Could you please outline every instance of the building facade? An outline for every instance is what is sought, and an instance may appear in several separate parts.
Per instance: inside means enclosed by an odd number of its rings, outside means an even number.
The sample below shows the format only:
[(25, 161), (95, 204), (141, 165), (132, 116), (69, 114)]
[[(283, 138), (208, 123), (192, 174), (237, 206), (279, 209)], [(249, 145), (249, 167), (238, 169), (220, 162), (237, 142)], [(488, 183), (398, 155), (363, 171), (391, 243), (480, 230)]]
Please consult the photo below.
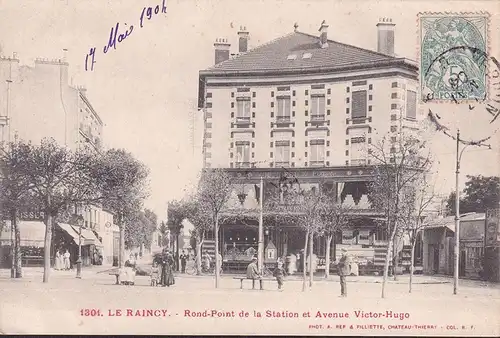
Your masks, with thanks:
[[(417, 106), (417, 66), (414, 61), (394, 56), (394, 24), (387, 18), (377, 23), (378, 51), (373, 51), (330, 40), (328, 34), (328, 26), (324, 21), (319, 28), (319, 36), (299, 32), (296, 26), (294, 32), (247, 51), (249, 33), (243, 28), (239, 33), (239, 54), (230, 55), (230, 46), (225, 39), (217, 39), (215, 45), (215, 65), (199, 73), (199, 107), (204, 114), (205, 128), (203, 144), (204, 168), (225, 168), (242, 184), (234, 195), (247, 196), (242, 205), (259, 205), (253, 189), (262, 176), (264, 183), (264, 197), (272, 193), (273, 187), (285, 175), (300, 181), (301, 188), (333, 191), (339, 201), (352, 205), (359, 216), (353, 221), (352, 228), (338, 235), (333, 253), (345, 244), (354, 255), (373, 263), (377, 244), (385, 244), (386, 236), (376, 224), (381, 215), (368, 204), (368, 184), (373, 178), (373, 165), (368, 148), (382, 136), (388, 136), (393, 144), (402, 133), (418, 130), (418, 123), (423, 117)], [(244, 253), (256, 247), (256, 226), (246, 221), (222, 225), (220, 250), (225, 254), (225, 262), (236, 256), (233, 252)], [(266, 228), (266, 242), (276, 247), (279, 256), (297, 253), (303, 245), (303, 233), (288, 225), (274, 226)], [(326, 249), (319, 238), (315, 250), (319, 267)], [(387, 151), (396, 152), (395, 146), (389, 143)]]
[[(103, 123), (99, 115), (92, 106), (86, 95), (86, 88), (73, 86), (68, 83), (68, 71), (69, 65), (64, 59), (52, 60), (38, 58), (34, 62), (34, 66), (21, 65), (19, 60), (15, 54), (10, 57), (0, 56), (0, 125), (0, 143), (12, 141), (19, 139), (38, 143), (45, 138), (52, 138), (60, 145), (65, 146), (72, 150), (76, 150), (82, 147), (88, 147), (97, 153), (103, 151)], [(118, 231), (117, 226), (113, 222), (112, 214), (97, 205), (89, 205), (78, 208), (79, 213), (84, 217), (83, 233), (87, 233), (89, 238), (83, 241), (83, 258), (84, 264), (93, 264), (99, 262), (110, 265), (113, 261), (113, 232)], [(35, 221), (42, 223), (43, 219), (41, 215), (38, 219), (20, 217), (21, 237), (31, 238), (29, 227), (23, 226), (23, 222), (31, 222)], [(70, 227), (62, 226), (71, 233), (70, 238), (75, 234)], [(24, 214), (42, 214), (29, 209)], [(71, 241), (72, 246), (78, 245), (78, 241)], [(1, 244), (6, 245), (4, 239)]]

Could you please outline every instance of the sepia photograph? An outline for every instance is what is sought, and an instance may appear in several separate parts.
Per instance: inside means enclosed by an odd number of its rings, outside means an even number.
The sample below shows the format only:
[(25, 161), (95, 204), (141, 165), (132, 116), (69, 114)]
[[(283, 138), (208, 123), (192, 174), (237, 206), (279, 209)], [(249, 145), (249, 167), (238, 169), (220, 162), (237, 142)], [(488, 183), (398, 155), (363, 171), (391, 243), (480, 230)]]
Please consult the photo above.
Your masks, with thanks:
[(495, 0), (287, 0), (0, 0), (0, 334), (170, 335), (427, 336), (500, 336), (500, 3)]

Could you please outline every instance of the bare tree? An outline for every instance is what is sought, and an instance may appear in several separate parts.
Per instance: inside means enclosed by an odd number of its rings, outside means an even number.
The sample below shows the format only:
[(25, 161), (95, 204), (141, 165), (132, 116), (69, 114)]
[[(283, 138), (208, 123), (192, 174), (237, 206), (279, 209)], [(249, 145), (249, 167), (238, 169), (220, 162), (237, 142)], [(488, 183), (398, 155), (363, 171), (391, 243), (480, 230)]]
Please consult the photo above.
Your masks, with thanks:
[[(319, 234), (323, 226), (321, 214), (323, 207), (323, 197), (317, 192), (312, 190), (308, 191), (301, 189), (298, 183), (294, 186), (290, 183), (287, 188), (283, 189), (284, 184), (280, 183), (278, 196), (272, 196), (266, 203), (266, 207), (267, 211), (273, 213), (280, 222), (286, 222), (295, 224), (305, 231), (304, 244), (303, 281), (302, 291), (306, 291), (307, 284), (312, 288), (313, 280), (313, 244), (314, 236)], [(309, 267), (309, 283), (307, 283), (307, 270)], [(309, 253), (308, 263), (305, 262)]]
[(218, 288), (219, 286), (221, 263), (218, 257), (220, 256), (219, 247), (219, 217), (230, 197), (231, 193), (233, 190), (233, 181), (231, 176), (227, 172), (222, 169), (206, 169), (202, 174), (198, 187), (197, 198), (199, 208), (208, 212), (210, 217), (209, 219), (213, 222), (213, 228), (215, 243), (215, 287)]
[(334, 196), (325, 194), (323, 197), (323, 201), (321, 211), (322, 225), (323, 227), (321, 231), (325, 237), (326, 247), (325, 278), (328, 279), (330, 270), (330, 251), (332, 240), (336, 233), (341, 230), (347, 228), (352, 217), (352, 208), (349, 206), (337, 201)]
[(385, 298), (385, 290), (391, 256), (391, 249), (394, 257), (396, 256), (393, 247), (396, 236), (402, 233), (402, 227), (399, 217), (402, 206), (412, 197), (412, 189), (414, 189), (420, 175), (429, 169), (431, 164), (430, 153), (426, 149), (426, 142), (419, 139), (418, 135), (408, 134), (401, 134), (395, 139), (391, 139), (390, 135), (385, 135), (377, 142), (373, 144), (370, 149), (370, 156), (374, 159), (375, 165), (375, 178), (370, 187), (370, 199), (374, 207), (384, 212), (386, 217), (386, 224), (388, 236), (388, 243), (385, 262), (381, 296)]
[(415, 246), (419, 235), (421, 231), (428, 223), (432, 218), (429, 212), (432, 205), (436, 200), (437, 196), (434, 189), (434, 184), (430, 184), (428, 175), (423, 171), (420, 176), (416, 178), (414, 183), (415, 189), (407, 193), (407, 197), (401, 208), (399, 220), (403, 230), (410, 240), (411, 248), (410, 274), (409, 283), (409, 293), (412, 293), (412, 288), (415, 260)]

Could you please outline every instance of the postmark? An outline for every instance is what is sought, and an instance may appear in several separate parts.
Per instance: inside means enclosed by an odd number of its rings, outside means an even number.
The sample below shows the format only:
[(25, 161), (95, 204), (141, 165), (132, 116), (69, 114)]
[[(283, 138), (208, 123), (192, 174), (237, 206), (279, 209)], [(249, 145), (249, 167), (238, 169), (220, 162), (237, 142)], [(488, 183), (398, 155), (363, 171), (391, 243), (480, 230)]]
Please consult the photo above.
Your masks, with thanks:
[(420, 50), (419, 56), (421, 100), (426, 103), (430, 97), (434, 100), (447, 102), (460, 101), (470, 101), (485, 100), (488, 92), (487, 60), (489, 15), (485, 13), (420, 13), (418, 18), (420, 38), (419, 44)]

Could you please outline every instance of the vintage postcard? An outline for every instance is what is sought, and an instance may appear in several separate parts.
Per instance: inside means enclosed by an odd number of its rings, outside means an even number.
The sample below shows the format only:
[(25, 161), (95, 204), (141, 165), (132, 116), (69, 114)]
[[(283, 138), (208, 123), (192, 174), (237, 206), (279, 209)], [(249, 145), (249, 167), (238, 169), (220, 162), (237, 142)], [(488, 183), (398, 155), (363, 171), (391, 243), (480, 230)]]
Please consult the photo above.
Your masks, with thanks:
[(0, 0), (0, 251), (0, 333), (9, 334), (291, 335), (344, 336), (500, 336), (500, 8), (499, 1), (237, 0), (57, 0)]

